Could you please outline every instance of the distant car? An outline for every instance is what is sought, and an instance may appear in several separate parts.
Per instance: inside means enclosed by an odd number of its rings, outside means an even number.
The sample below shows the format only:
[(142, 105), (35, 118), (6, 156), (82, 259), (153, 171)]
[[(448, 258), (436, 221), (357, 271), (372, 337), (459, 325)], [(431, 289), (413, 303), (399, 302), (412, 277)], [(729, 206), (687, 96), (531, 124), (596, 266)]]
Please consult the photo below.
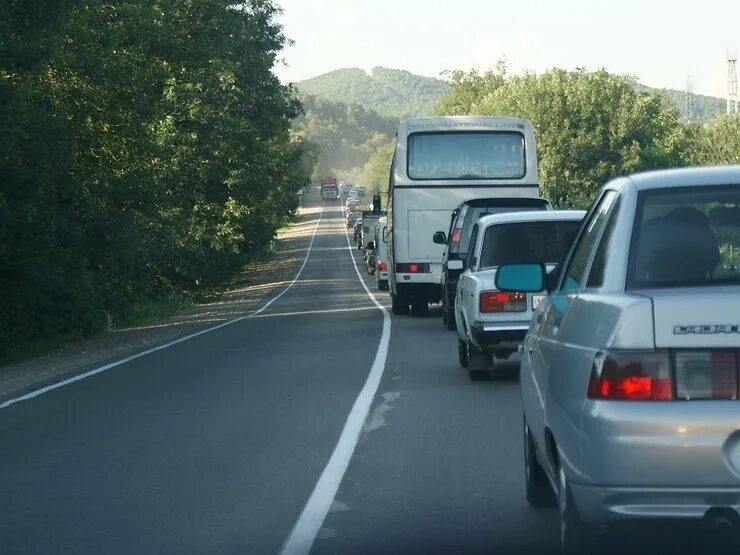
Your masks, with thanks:
[(504, 213), (482, 217), (473, 227), (464, 270), (459, 279), (456, 292), (455, 317), (458, 333), (459, 364), (469, 370), (471, 379), (483, 378), (493, 369), (494, 357), (507, 357), (516, 352), (527, 332), (535, 309), (546, 295), (543, 287), (527, 293), (524, 282), (521, 289), (513, 292), (500, 292), (495, 284), (498, 267), (515, 262), (542, 261), (552, 268), (559, 262), (567, 251), (585, 213), (581, 211), (543, 211)]
[(514, 290), (535, 292), (545, 283), (551, 293), (538, 307), (523, 346), (520, 378), (524, 410), (524, 438), (527, 499), (534, 505), (542, 504), (553, 490), (558, 500), (563, 548), (576, 552), (594, 541), (592, 532), (611, 524), (637, 519), (705, 521), (715, 532), (740, 525), (740, 396), (738, 375), (740, 346), (740, 166), (719, 168), (697, 168), (638, 174), (608, 182), (592, 206), (560, 271), (547, 275), (541, 263), (500, 266), (496, 286), (511, 296)]
[(454, 313), (455, 294), (459, 276), (462, 271), (473, 227), (482, 216), (507, 212), (511, 212), (552, 209), (548, 201), (540, 198), (484, 198), (465, 201), (453, 211), (448, 232), (438, 231), (433, 235), (433, 242), (445, 245), (445, 250), (442, 257), (442, 275), (441, 279), (442, 299), (442, 312), (443, 324), (450, 330), (456, 329)]
[(382, 216), (375, 225), (374, 241), (376, 250), (376, 277), (378, 290), (388, 290), (388, 272), (387, 264), (388, 260), (387, 251), (387, 216)]
[(354, 241), (358, 246), (358, 248), (361, 248), (360, 244), (361, 239), (362, 227), (362, 218), (357, 218), (353, 226)]
[(346, 221), (346, 225), (347, 229), (352, 229), (358, 219), (362, 214), (362, 210), (351, 210), (347, 212)]

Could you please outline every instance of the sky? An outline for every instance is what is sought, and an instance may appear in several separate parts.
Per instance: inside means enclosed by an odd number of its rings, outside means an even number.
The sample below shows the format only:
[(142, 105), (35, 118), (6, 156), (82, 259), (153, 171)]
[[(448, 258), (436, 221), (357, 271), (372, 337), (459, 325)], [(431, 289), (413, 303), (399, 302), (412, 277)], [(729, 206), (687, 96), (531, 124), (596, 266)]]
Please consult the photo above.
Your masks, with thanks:
[(340, 68), (357, 67), (368, 70), (376, 66), (407, 70), (417, 74), (436, 77), (446, 70), (477, 68), (483, 70), (493, 67), (498, 59), (505, 58), (513, 74), (528, 71), (541, 72), (553, 67), (597, 69), (604, 66), (610, 72), (634, 76), (647, 86), (683, 89), (690, 74), (695, 93), (725, 97), (727, 75), (726, 50), (740, 51), (740, 0), (508, 0), (276, 0), (283, 10), (280, 20), (287, 38), (294, 42), (281, 53), (284, 64), (275, 71), (284, 82), (294, 82)]

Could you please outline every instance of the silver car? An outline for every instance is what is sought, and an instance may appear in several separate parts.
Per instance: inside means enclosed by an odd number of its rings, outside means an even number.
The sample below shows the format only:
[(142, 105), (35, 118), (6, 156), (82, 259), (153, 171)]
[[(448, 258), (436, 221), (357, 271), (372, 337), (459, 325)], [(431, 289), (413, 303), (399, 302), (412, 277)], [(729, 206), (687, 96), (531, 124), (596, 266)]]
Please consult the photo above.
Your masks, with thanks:
[(614, 180), (605, 186), (588, 213), (561, 269), (548, 275), (541, 264), (504, 265), (497, 271), (497, 289), (537, 291), (545, 284), (551, 295), (540, 303), (524, 342), (521, 367), (527, 499), (534, 505), (545, 503), (552, 488), (558, 501), (563, 548), (577, 552), (593, 539), (593, 533), (609, 524), (632, 519), (706, 519), (723, 528), (740, 526), (740, 408), (738, 376), (740, 353), (740, 167), (674, 170), (639, 174)]

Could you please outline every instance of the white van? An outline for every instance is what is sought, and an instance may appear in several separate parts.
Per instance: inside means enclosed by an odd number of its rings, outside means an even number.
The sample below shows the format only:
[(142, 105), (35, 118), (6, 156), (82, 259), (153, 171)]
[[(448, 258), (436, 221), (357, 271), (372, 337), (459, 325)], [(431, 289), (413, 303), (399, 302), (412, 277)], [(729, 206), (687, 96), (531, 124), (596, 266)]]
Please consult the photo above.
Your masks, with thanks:
[(387, 222), (387, 217), (383, 216), (378, 221), (375, 226), (375, 232), (374, 237), (376, 253), (376, 274), (377, 286), (379, 290), (388, 290), (388, 273)]
[(393, 314), (407, 314), (410, 306), (413, 314), (424, 314), (428, 309), (428, 303), (440, 301), (443, 246), (432, 241), (434, 231), (448, 228), (452, 211), (464, 201), (477, 198), (520, 197), (537, 198), (539, 194), (536, 150), (533, 130), (530, 122), (519, 118), (490, 116), (451, 116), (447, 117), (415, 119), (401, 122), (389, 178), (388, 233), (388, 277)]

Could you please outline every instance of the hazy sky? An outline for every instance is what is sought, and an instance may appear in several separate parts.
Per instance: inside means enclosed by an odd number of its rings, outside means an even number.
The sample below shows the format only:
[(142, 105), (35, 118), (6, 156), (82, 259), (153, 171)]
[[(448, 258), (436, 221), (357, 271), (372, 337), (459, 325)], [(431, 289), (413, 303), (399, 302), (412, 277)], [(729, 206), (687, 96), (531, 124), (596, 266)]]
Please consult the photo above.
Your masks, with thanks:
[(284, 51), (286, 66), (276, 70), (283, 81), (296, 81), (342, 67), (358, 67), (368, 70), (375, 66), (405, 69), (418, 74), (434, 76), (447, 69), (490, 68), (500, 57), (506, 57), (513, 72), (527, 70), (542, 71), (552, 67), (593, 69), (603, 67), (612, 72), (633, 75), (646, 85), (684, 89), (689, 73), (693, 77), (695, 93), (726, 96), (726, 48), (740, 50), (740, 0), (552, 0), (276, 0), (284, 9), (282, 20), (287, 37), (296, 43)]

